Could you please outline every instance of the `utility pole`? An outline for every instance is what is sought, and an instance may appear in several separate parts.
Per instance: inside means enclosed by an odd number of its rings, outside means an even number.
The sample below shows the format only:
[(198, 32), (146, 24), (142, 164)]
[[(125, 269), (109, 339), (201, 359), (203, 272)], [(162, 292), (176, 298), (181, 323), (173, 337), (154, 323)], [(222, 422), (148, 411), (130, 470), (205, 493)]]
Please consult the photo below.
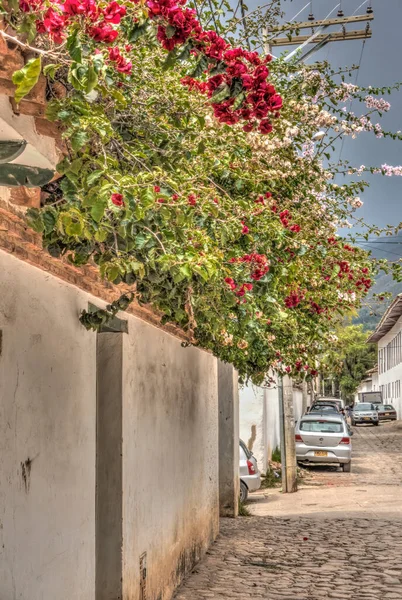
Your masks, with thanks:
[[(313, 40), (317, 43), (322, 42), (327, 35), (328, 31), (322, 34), (320, 32), (325, 30), (331, 26), (341, 26), (342, 31), (333, 32), (329, 32), (329, 38), (326, 43), (330, 42), (371, 38), (372, 32), (368, 22), (374, 19), (374, 14), (366, 14), (347, 17), (291, 23), (274, 29), (269, 32), (271, 36), (271, 47), (294, 45), (299, 45), (304, 43), (314, 36)], [(297, 32), (301, 29), (312, 29), (313, 34), (278, 37), (274, 37), (274, 35), (283, 32), (290, 29)], [(352, 23), (362, 22), (363, 21), (368, 23), (365, 29), (346, 31), (345, 25)], [(314, 32), (315, 27), (319, 29), (318, 36)]]
[(302, 414), (306, 414), (305, 413), (309, 404), (308, 399), (308, 385), (306, 379), (303, 379), (302, 384)]
[(293, 405), (293, 386), (292, 379), (286, 375), (282, 379), (282, 400), (283, 414), (281, 431), (282, 435), (281, 440), (281, 452), (283, 457), (284, 465), (282, 462), (282, 489), (284, 493), (292, 493), (297, 491), (297, 472), (295, 442), (295, 425)]
[[(306, 52), (297, 62), (303, 62), (310, 56), (325, 46), (328, 42), (337, 42), (351, 40), (367, 39), (372, 37), (372, 33), (369, 22), (374, 19), (373, 11), (371, 7), (367, 9), (367, 13), (362, 15), (355, 15), (344, 17), (342, 10), (338, 11), (338, 17), (334, 18), (328, 18), (321, 20), (315, 20), (311, 14), (312, 20), (302, 22), (288, 23), (270, 30), (264, 30), (264, 46), (269, 46), (269, 48), (282, 46), (295, 45), (299, 47), (288, 55), (285, 60), (289, 60), (293, 55), (309, 44), (316, 44)], [(345, 25), (366, 22), (366, 29), (362, 29), (347, 31)], [(299, 35), (299, 31), (304, 29), (311, 29), (311, 33), (306, 35)], [(338, 31), (332, 31), (327, 28), (338, 26)], [(286, 33), (287, 31), (296, 32), (296, 35)], [(286, 35), (282, 37), (277, 36), (281, 33), (285, 33)]]

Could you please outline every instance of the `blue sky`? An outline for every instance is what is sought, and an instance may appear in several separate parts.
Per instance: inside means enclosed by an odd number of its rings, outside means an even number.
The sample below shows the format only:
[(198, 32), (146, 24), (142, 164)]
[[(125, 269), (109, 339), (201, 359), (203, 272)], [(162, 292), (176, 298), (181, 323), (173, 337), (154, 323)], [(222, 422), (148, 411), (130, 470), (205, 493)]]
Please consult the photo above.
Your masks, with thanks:
[[(401, 52), (402, 46), (402, 0), (373, 0), (374, 19), (371, 23), (372, 37), (365, 42), (361, 65), (358, 77), (358, 84), (365, 86), (386, 86), (402, 80)], [(370, 188), (361, 195), (364, 205), (357, 214), (369, 222), (381, 226), (399, 224), (402, 220), (402, 177), (369, 176)], [(376, 139), (373, 134), (364, 133), (354, 140), (346, 137), (341, 156), (357, 165), (378, 166), (384, 163), (395, 165), (402, 165), (402, 142), (385, 139)], [(306, 62), (328, 59), (334, 67), (358, 64), (362, 49), (362, 40), (329, 43)], [(402, 89), (393, 93), (391, 97), (386, 97), (391, 103), (391, 110), (381, 120), (382, 128), (395, 131), (402, 130)], [(316, 19), (323, 19), (337, 5), (339, 0), (313, 0), (313, 12)], [(292, 19), (297, 12), (307, 4), (307, 0), (282, 0), (282, 8), (285, 12), (285, 20)], [(352, 14), (363, 0), (342, 0), (342, 8), (346, 16)], [(297, 20), (307, 20), (310, 11), (308, 6)], [(252, 1), (246, 2), (250, 10), (263, 2)], [(355, 29), (366, 27), (363, 23), (347, 27)], [(357, 13), (365, 14), (367, 2)], [(274, 47), (273, 53), (277, 55), (281, 49)], [(353, 109), (359, 110), (358, 104)], [(336, 16), (336, 9), (332, 16)]]

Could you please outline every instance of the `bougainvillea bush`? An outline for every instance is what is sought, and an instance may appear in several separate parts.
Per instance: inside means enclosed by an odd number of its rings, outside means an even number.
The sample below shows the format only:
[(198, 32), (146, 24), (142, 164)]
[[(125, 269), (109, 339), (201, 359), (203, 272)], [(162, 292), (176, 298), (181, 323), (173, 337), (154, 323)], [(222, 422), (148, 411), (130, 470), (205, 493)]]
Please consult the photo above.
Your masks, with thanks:
[[(29, 40), (20, 42), (38, 53), (15, 77), (17, 98), (22, 98), (42, 68), (49, 79), (49, 97), (58, 92), (48, 106), (48, 118), (61, 123), (69, 153), (57, 168), (62, 178), (48, 186), (45, 207), (29, 213), (31, 225), (43, 234), (45, 248), (54, 256), (65, 256), (77, 266), (95, 262), (105, 280), (123, 284), (132, 293), (110, 308), (112, 314), (132, 300), (152, 305), (162, 313), (162, 321), (175, 323), (187, 333), (188, 341), (235, 365), (242, 379), (250, 378), (257, 383), (269, 383), (269, 368), (310, 376), (315, 374), (316, 359), (336, 320), (358, 306), (371, 286), (373, 266), (366, 252), (336, 234), (338, 229), (348, 223), (361, 202), (358, 195), (366, 185), (356, 173), (356, 180), (339, 186), (333, 180), (340, 167), (330, 165), (332, 139), (355, 131), (355, 116), (341, 112), (346, 92), (364, 100), (366, 91), (350, 88), (324, 64), (313, 70), (284, 60), (274, 60), (229, 44), (214, 31), (205, 29), (193, 11), (167, 0), (123, 3), (70, 0), (57, 4), (39, 0), (25, 0), (9, 9), (8, 20), (16, 30), (28, 32)], [(101, 313), (81, 316), (87, 328), (96, 328), (107, 318)], [(367, 122), (380, 111), (371, 100)], [(314, 142), (317, 131), (325, 129), (326, 137)], [(60, 99), (60, 85), (64, 86), (65, 95)]]

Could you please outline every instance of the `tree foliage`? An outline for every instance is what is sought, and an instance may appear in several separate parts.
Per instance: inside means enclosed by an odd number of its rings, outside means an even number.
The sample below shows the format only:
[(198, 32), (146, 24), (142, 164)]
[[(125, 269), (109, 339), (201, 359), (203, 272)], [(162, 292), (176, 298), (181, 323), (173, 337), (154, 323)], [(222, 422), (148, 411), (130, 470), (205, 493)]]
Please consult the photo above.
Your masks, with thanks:
[(332, 339), (332, 342), (321, 363), (321, 370), (324, 376), (329, 378), (335, 382), (336, 389), (339, 389), (341, 395), (345, 400), (352, 401), (359, 385), (367, 375), (367, 371), (371, 369), (375, 366), (377, 358), (376, 348), (375, 344), (366, 344), (370, 333), (365, 331), (363, 325), (351, 325), (343, 327), (338, 327), (335, 334)]
[[(54, 78), (65, 85), (66, 97), (50, 102), (47, 117), (62, 124), (69, 153), (57, 168), (62, 178), (52, 185), (45, 207), (28, 212), (32, 227), (43, 234), (44, 247), (54, 256), (65, 256), (76, 266), (94, 262), (105, 279), (124, 286), (140, 304), (151, 304), (162, 313), (162, 321), (175, 323), (188, 333), (188, 342), (209, 350), (221, 359), (233, 363), (243, 379), (250, 377), (257, 383), (269, 383), (269, 368), (312, 376), (335, 322), (358, 305), (369, 289), (375, 268), (366, 252), (337, 235), (337, 229), (353, 218), (360, 201), (357, 195), (368, 185), (358, 177), (338, 186), (333, 179), (342, 168), (330, 162), (334, 139), (357, 130), (356, 116), (343, 113), (341, 108), (350, 96), (364, 101), (368, 91), (352, 87), (344, 81), (348, 72), (334, 72), (326, 63), (310, 68), (282, 59), (270, 62), (263, 57), (251, 68), (255, 97), (245, 87), (251, 74), (240, 65), (249, 60), (208, 33), (207, 37), (230, 54), (211, 57), (211, 45), (194, 48), (193, 33), (183, 40), (167, 17), (161, 21), (149, 15), (169, 3), (159, 0), (126, 4), (70, 0), (68, 6), (85, 7), (63, 22), (67, 44), (54, 48), (55, 16), (46, 30), (46, 16), (54, 4), (40, 1), (39, 41), (50, 88)], [(10, 13), (14, 27), (39, 18), (30, 9)], [(98, 313), (95, 320), (85, 314), (85, 327), (96, 327), (105, 317)], [(91, 10), (101, 22), (102, 37), (91, 21)], [(327, 135), (315, 144), (314, 135), (323, 127)], [(219, 32), (224, 27), (216, 12), (216, 26)], [(275, 103), (278, 98), (285, 100), (280, 111)], [(381, 112), (374, 106), (365, 117)]]

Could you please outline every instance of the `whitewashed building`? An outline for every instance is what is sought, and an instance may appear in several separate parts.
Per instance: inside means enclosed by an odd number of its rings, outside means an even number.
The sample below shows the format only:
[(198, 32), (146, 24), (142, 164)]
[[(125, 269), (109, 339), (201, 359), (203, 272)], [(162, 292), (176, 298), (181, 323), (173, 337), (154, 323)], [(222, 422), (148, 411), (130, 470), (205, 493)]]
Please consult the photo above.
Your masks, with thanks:
[(378, 383), (376, 383), (377, 388), (382, 392), (384, 402), (392, 404), (397, 411), (399, 420), (402, 418), (402, 402), (401, 391), (402, 369), (402, 294), (399, 294), (393, 301), (381, 320), (376, 329), (367, 341), (378, 343)]

